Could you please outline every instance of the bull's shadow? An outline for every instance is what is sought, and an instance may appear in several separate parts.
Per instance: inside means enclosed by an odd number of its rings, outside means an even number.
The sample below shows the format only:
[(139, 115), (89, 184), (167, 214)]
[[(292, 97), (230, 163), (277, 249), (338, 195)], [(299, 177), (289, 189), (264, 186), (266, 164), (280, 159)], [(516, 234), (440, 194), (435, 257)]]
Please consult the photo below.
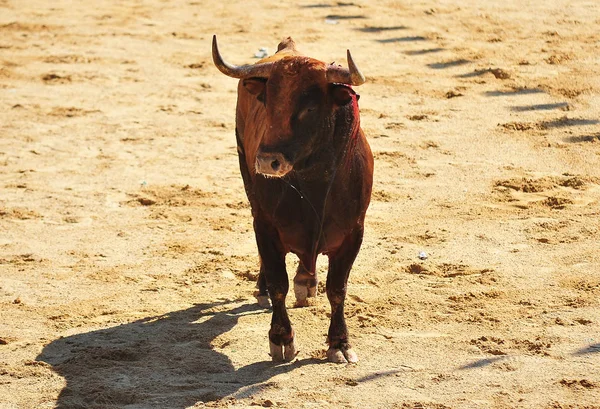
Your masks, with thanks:
[(236, 370), (228, 357), (211, 344), (216, 337), (232, 329), (242, 315), (265, 313), (258, 306), (249, 304), (240, 306), (239, 302), (224, 301), (208, 304), (200, 304), (188, 309), (143, 319), (114, 327), (61, 338), (47, 345), (37, 359), (49, 363), (58, 374), (65, 378), (66, 385), (59, 395), (56, 409), (90, 409), (131, 407), (183, 409), (200, 401), (212, 401), (224, 396), (246, 397), (260, 390), (271, 377), (294, 369), (303, 365), (319, 363), (316, 359), (301, 360), (291, 364), (274, 366), (270, 360), (254, 363)]

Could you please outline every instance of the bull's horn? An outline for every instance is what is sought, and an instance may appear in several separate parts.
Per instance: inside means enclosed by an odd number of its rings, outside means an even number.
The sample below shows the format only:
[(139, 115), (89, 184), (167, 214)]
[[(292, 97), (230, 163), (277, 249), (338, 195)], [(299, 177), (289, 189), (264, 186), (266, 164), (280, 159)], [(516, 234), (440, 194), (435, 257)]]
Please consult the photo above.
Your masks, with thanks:
[(236, 66), (224, 61), (219, 52), (217, 42), (216, 35), (214, 35), (212, 45), (212, 55), (215, 66), (224, 74), (231, 77), (241, 79), (255, 77), (264, 78), (268, 78), (273, 63), (263, 63), (250, 65)]
[(361, 85), (365, 82), (365, 78), (356, 65), (353, 60), (351, 54), (349, 50), (347, 50), (347, 57), (349, 69), (348, 70), (341, 67), (335, 66), (329, 66), (327, 70), (327, 78), (328, 82), (333, 83), (340, 83), (352, 85), (357, 86)]

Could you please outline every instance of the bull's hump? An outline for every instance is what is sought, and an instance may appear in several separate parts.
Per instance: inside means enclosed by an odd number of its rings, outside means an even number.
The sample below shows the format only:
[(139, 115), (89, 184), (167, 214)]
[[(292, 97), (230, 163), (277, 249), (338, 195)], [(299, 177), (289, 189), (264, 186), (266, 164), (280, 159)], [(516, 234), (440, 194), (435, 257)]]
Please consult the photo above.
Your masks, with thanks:
[(278, 45), (277, 52), (281, 52), (285, 50), (288, 50), (297, 52), (296, 45), (295, 41), (290, 37), (287, 37), (287, 38), (281, 41)]
[(301, 54), (297, 49), (294, 41), (291, 37), (287, 37), (287, 38), (281, 41), (278, 46), (276, 53), (260, 60), (256, 63), (263, 63), (274, 62), (286, 57), (295, 56), (300, 56)]

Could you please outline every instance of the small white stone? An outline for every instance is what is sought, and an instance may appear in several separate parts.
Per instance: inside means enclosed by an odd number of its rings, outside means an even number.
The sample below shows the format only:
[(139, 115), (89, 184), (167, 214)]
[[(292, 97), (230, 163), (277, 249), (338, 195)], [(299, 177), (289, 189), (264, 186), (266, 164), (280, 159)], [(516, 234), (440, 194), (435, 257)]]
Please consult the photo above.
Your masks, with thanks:
[(264, 58), (268, 56), (269, 54), (268, 50), (266, 47), (262, 47), (260, 48), (259, 48), (258, 52), (254, 54), (254, 57), (257, 58)]

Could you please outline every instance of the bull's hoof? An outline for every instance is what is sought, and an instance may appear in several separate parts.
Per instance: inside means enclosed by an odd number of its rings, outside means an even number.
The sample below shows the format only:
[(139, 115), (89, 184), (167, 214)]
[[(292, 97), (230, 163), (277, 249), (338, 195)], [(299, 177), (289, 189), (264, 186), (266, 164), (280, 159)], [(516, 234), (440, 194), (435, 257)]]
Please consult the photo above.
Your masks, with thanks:
[(356, 353), (350, 348), (346, 349), (334, 348), (332, 347), (328, 349), (327, 354), (327, 360), (333, 363), (337, 363), (341, 364), (346, 363), (358, 363), (358, 357)]
[(268, 295), (261, 295), (257, 293), (254, 293), (255, 297), (259, 306), (266, 309), (271, 308), (271, 303)]
[(289, 344), (285, 345), (277, 345), (270, 341), (270, 354), (273, 362), (288, 362), (293, 360), (297, 355), (299, 351), (296, 348), (295, 342), (293, 339)]

